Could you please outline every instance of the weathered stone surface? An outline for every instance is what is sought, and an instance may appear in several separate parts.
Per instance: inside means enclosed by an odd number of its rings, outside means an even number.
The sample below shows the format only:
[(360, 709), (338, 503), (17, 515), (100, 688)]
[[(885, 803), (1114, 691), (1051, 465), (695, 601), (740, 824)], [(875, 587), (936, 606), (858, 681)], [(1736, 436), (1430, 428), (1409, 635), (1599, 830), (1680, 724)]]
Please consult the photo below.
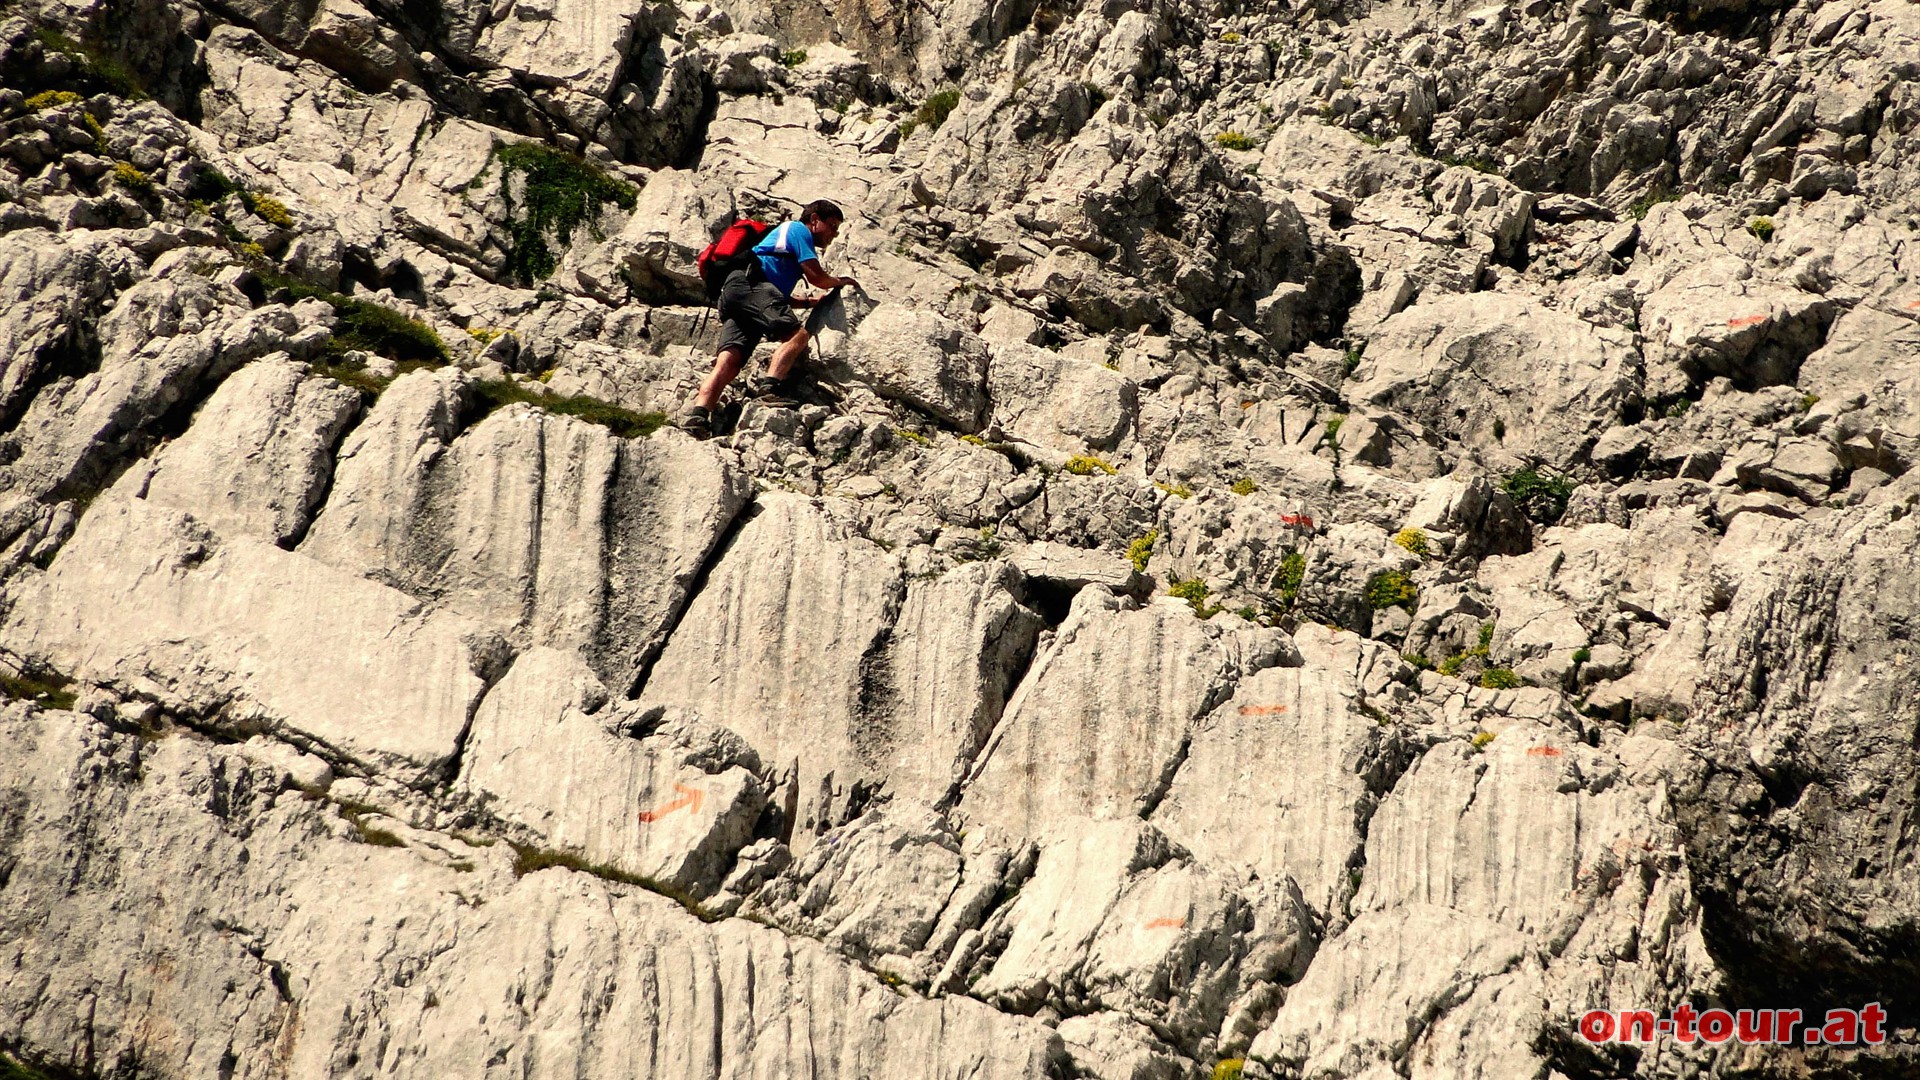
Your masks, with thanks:
[(113, 493), (96, 504), (49, 570), (27, 572), (8, 584), (10, 614), (0, 633), (8, 650), (75, 676), (111, 685), (232, 731), (264, 730), (362, 768), (389, 770), (407, 782), (422, 782), (438, 774), (454, 758), (467, 721), (501, 658), (500, 643), (471, 620), (449, 613), (425, 613), (406, 595), (253, 538), (216, 535), (184, 513)]
[(1233, 691), (1234, 682), (1246, 674), (1286, 661), (1291, 649), (1280, 632), (1197, 619), (1185, 603), (1165, 597), (1141, 606), (1117, 598), (1101, 586), (1088, 586), (1075, 599), (1072, 611), (1011, 701), (961, 802), (964, 816), (1036, 838), (1074, 830), (1087, 818), (1129, 817), (1151, 809), (1165, 793), (1196, 720)]
[(1510, 971), (1526, 953), (1525, 937), (1492, 921), (1432, 905), (1419, 906), (1361, 916), (1341, 936), (1324, 947), (1271, 1026), (1252, 1043), (1251, 1056), (1308, 1077), (1339, 1077), (1404, 1058), (1432, 1015), (1468, 994), (1479, 981)]
[(676, 439), (623, 440), (594, 425), (523, 406), (509, 406), (455, 436), (473, 394), (468, 381), (452, 372), (407, 376), (386, 394), (341, 449), (342, 461), (328, 503), (301, 548), (301, 552), (388, 583), (535, 644), (580, 650), (609, 684), (622, 692), (660, 649), (688, 599), (695, 579), (746, 499), (745, 478), (710, 450)]
[(608, 702), (606, 690), (576, 656), (539, 647), (519, 657), (481, 705), (463, 754), (462, 783), (489, 813), (532, 829), (550, 847), (700, 896), (716, 887), (736, 851), (747, 843), (766, 801), (757, 758), (735, 736), (697, 720), (677, 719), (641, 738), (622, 730), (627, 722), (640, 723), (646, 718)]
[(891, 716), (867, 711), (869, 657), (881, 644), (903, 601), (904, 584), (895, 561), (872, 542), (851, 536), (810, 501), (795, 495), (771, 494), (756, 500), (755, 510), (729, 542), (641, 690), (641, 704), (688, 707), (739, 733), (776, 772), (798, 766), (794, 782), (804, 802), (801, 823), (823, 828), (858, 787), (876, 787), (895, 748)]
[[(1037, 1021), (1000, 1015), (972, 1000), (905, 997), (816, 944), (736, 919), (705, 925), (664, 896), (557, 868), (515, 879), (506, 845), (481, 847), (374, 816), (364, 820), (402, 846), (373, 846), (326, 804), (286, 790), (286, 775), (230, 749), (178, 737), (144, 745), (70, 713), (28, 714), (16, 706), (2, 720), (13, 753), (0, 760), (0, 781), (15, 816), (5, 838), (7, 975), (0, 977), (0, 1024), (40, 1062), (81, 1069), (123, 1060), (177, 1072), (226, 1071), (237, 1077), (378, 1074), (388, 1066), (440, 1075), (474, 1075), (501, 1061), (518, 1070), (560, 1069), (594, 1075), (690, 1076), (738, 1069), (754, 1075), (844, 1075), (867, 1067), (937, 1076), (1041, 1078), (1060, 1053), (1057, 1039)], [(151, 898), (137, 910), (116, 902), (124, 894)], [(78, 787), (57, 778), (83, 773), (95, 779)]]
[(849, 341), (848, 362), (859, 377), (869, 382), (881, 396), (900, 400), (966, 432), (978, 431), (983, 424), (989, 356), (985, 344), (952, 322), (928, 311), (881, 305), (866, 317)]
[(361, 408), (358, 392), (282, 355), (253, 362), (228, 378), (200, 409), (185, 435), (163, 449), (147, 468), (142, 497), (153, 504), (185, 511), (221, 535), (255, 537), (289, 547), (303, 535), (332, 478), (334, 446)]
[(1353, 392), (1363, 400), (1405, 411), (1424, 424), (1443, 425), (1459, 432), (1468, 445), (1493, 446), (1536, 455), (1558, 464), (1568, 463), (1614, 422), (1638, 388), (1630, 336), (1542, 308), (1520, 297), (1475, 295), (1418, 305), (1384, 322), (1373, 336), (1354, 376), (1361, 383)]
[(1186, 755), (1151, 820), (1206, 865), (1241, 867), (1266, 882), (1291, 874), (1310, 905), (1323, 914), (1336, 911), (1353, 889), (1348, 872), (1361, 862), (1366, 823), (1380, 792), (1393, 776), (1396, 752), (1390, 732), (1360, 710), (1359, 689), (1333, 670), (1310, 668), (1266, 668), (1241, 681), (1232, 697), (1195, 726)]

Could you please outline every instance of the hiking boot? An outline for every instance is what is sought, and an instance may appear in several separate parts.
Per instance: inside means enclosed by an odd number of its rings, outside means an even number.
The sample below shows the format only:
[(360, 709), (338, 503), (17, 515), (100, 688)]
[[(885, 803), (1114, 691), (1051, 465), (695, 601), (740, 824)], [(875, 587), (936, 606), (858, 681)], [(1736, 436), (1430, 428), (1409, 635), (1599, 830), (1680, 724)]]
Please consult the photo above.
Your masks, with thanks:
[(679, 421), (679, 428), (698, 440), (707, 440), (713, 436), (711, 413), (706, 409), (694, 405)]
[(754, 385), (749, 388), (749, 397), (763, 405), (778, 408), (794, 408), (800, 403), (797, 394), (799, 379), (793, 375), (781, 380), (764, 377), (756, 380)]

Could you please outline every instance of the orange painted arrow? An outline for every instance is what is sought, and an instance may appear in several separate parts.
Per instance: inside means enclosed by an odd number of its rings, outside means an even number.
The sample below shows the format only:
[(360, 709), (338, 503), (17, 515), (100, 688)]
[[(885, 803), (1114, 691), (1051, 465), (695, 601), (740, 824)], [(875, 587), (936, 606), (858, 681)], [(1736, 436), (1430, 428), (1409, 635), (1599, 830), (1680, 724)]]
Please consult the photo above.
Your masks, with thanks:
[(675, 811), (686, 808), (697, 812), (703, 801), (705, 795), (702, 791), (676, 783), (673, 787), (681, 796), (650, 811), (639, 811), (638, 819), (642, 824), (651, 823)]

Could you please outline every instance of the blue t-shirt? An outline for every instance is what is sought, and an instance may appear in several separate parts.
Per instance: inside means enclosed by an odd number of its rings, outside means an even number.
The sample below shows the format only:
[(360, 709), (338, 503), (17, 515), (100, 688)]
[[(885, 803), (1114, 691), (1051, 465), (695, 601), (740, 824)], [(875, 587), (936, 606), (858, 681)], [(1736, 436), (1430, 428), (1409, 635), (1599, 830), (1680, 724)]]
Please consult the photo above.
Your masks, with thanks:
[(800, 263), (819, 259), (811, 231), (802, 221), (788, 221), (774, 228), (753, 250), (759, 258), (764, 276), (785, 295), (789, 296), (802, 278)]

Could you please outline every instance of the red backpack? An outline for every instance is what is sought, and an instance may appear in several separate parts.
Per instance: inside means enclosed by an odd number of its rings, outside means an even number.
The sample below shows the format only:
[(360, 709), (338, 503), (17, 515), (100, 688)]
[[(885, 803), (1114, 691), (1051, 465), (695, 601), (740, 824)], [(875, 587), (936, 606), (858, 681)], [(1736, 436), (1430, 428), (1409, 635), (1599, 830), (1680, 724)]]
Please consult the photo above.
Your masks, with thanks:
[(748, 268), (753, 257), (752, 250), (771, 230), (772, 226), (753, 219), (742, 218), (727, 227), (718, 238), (701, 251), (696, 260), (697, 271), (705, 284), (706, 293), (710, 302), (717, 302), (726, 279), (736, 270)]

